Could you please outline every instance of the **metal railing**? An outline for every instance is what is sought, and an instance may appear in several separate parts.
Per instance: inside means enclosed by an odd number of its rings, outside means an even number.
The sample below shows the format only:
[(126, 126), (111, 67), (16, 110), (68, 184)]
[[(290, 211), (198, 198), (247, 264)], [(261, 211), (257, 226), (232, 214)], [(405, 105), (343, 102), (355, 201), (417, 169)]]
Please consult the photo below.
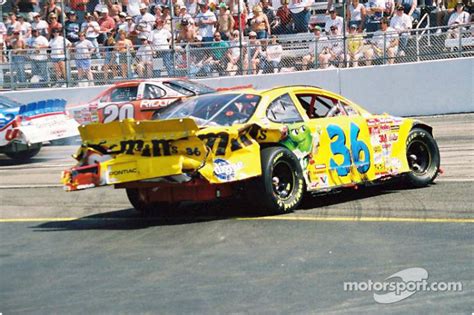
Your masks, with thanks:
[(7, 89), (36, 88), (64, 86), (70, 87), (77, 86), (102, 85), (135, 78), (148, 78), (180, 76), (195, 78), (300, 71), (312, 69), (355, 67), (383, 64), (404, 63), (431, 60), (474, 56), (474, 28), (472, 23), (454, 28), (439, 28), (415, 29), (408, 32), (391, 34), (381, 32), (371, 33), (349, 34), (344, 38), (341, 36), (316, 39), (312, 33), (304, 33), (291, 36), (281, 36), (277, 43), (266, 40), (257, 41), (246, 38), (242, 41), (198, 43), (187, 43), (175, 44), (174, 49), (156, 49), (138, 46), (119, 51), (112, 47), (101, 47), (89, 54), (78, 52), (73, 48), (66, 50), (65, 54), (43, 50), (8, 51), (0, 66), (0, 87)]

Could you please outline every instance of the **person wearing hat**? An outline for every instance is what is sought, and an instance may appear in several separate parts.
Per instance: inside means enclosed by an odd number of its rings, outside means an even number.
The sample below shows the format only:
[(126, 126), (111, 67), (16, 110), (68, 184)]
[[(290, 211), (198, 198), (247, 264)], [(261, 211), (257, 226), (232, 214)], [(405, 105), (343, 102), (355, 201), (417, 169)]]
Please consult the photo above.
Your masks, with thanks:
[(210, 11), (207, 3), (205, 2), (198, 3), (200, 8), (200, 12), (196, 16), (195, 23), (198, 28), (198, 35), (202, 37), (202, 42), (212, 42), (215, 29), (214, 25), (216, 24), (217, 20), (215, 14)]
[(358, 31), (361, 32), (365, 28), (366, 12), (365, 6), (358, 1), (360, 0), (351, 0), (349, 4), (346, 12), (347, 16), (347, 20), (348, 20), (350, 25), (355, 24), (358, 26)]
[(455, 11), (451, 15), (449, 19), (447, 24), (448, 26), (452, 26), (456, 24), (460, 25), (467, 24), (471, 22), (471, 17), (468, 12), (464, 11), (464, 5), (461, 1), (456, 4)]
[(26, 59), (27, 47), (26, 43), (22, 37), (20, 30), (13, 30), (12, 35), (9, 40), (10, 42), (12, 60), (11, 58), (13, 74), (14, 73), (17, 75), (14, 81), (20, 83), (25, 83), (26, 81), (25, 65)]
[(404, 7), (401, 5), (397, 5), (394, 16), (390, 19), (390, 27), (397, 31), (399, 35), (399, 47), (398, 54), (404, 54), (408, 41), (410, 33), (410, 29), (412, 29), (412, 21), (410, 17), (404, 12)]
[(51, 38), (49, 42), (49, 47), (51, 52), (50, 57), (53, 64), (53, 70), (57, 81), (66, 80), (65, 56), (65, 44), (68, 49), (72, 47), (72, 43), (61, 35), (60, 31), (56, 29), (53, 29), (53, 33), (51, 34)]
[(113, 30), (115, 29), (116, 25), (115, 21), (109, 14), (107, 7), (103, 7), (100, 12), (100, 19), (99, 17), (98, 23), (100, 27), (100, 34), (98, 40), (99, 43), (103, 43), (107, 37), (107, 33), (109, 33)]
[(90, 41), (86, 39), (86, 34), (83, 32), (79, 32), (79, 40), (75, 44), (74, 57), (76, 66), (78, 73), (78, 80), (86, 79), (92, 83), (93, 81), (93, 75), (91, 69), (91, 55), (95, 52), (96, 48)]
[(304, 56), (302, 60), (302, 70), (307, 70), (309, 65), (312, 69), (314, 64), (316, 54), (318, 57), (318, 61), (320, 64), (322, 60), (321, 60), (323, 52), (329, 47), (328, 38), (322, 34), (322, 30), (320, 26), (315, 26), (313, 29), (314, 38), (314, 42), (309, 45), (309, 54)]
[(145, 27), (146, 29), (142, 31), (152, 32), (151, 31), (152, 29), (156, 19), (152, 14), (148, 12), (148, 7), (146, 4), (142, 3), (139, 6), (140, 11), (140, 15), (135, 19), (135, 23), (138, 25), (146, 25)]
[(100, 34), (100, 28), (99, 24), (95, 21), (95, 17), (91, 14), (86, 12), (85, 17), (85, 21), (81, 26), (81, 32), (84, 32), (87, 40), (90, 41), (95, 48), (95, 52), (97, 57), (99, 58), (101, 57), (99, 51), (98, 37)]
[(400, 3), (403, 7), (406, 14), (414, 20), (412, 21), (418, 21), (420, 18), (421, 12), (419, 8), (418, 7), (418, 1), (416, 0), (401, 0), (401, 3)]
[(61, 8), (57, 5), (55, 0), (47, 0), (47, 4), (43, 7), (42, 16), (46, 17), (46, 21), (51, 24), (51, 16), (56, 16), (57, 22), (61, 22), (62, 16), (62, 12)]
[(26, 38), (30, 37), (31, 33), (31, 25), (29, 22), (25, 21), (24, 17), (21, 15), (17, 15), (17, 19), (18, 21), (17, 25), (17, 29), (19, 29), (23, 37), (24, 36)]
[(142, 34), (138, 37), (140, 42), (140, 46), (137, 51), (136, 56), (136, 61), (135, 65), (137, 73), (140, 78), (149, 78), (153, 77), (153, 57), (154, 53), (153, 49), (150, 44), (146, 35)]
[[(29, 51), (30, 55), (29, 57), (32, 62), (31, 65), (32, 74), (40, 77), (42, 82), (48, 82), (49, 80), (48, 63), (47, 65), (49, 42), (45, 37), (41, 35), (38, 29), (32, 29), (31, 38), (28, 39), (27, 44), (30, 50)], [(55, 29), (51, 29), (50, 31), (57, 30)]]
[(331, 33), (330, 27), (335, 26), (340, 34), (342, 31), (344, 26), (344, 22), (342, 17), (338, 16), (334, 7), (330, 7), (329, 10), (329, 16), (326, 20), (324, 29), (327, 34), (331, 34)]
[(364, 53), (367, 65), (371, 65), (373, 58), (388, 58), (387, 63), (392, 65), (395, 61), (395, 58), (398, 52), (399, 41), (399, 37), (397, 32), (393, 28), (389, 27), (389, 20), (385, 17), (383, 17), (380, 24), (380, 30), (376, 31), (373, 36), (371, 40), (371, 49), (366, 50)]
[(79, 39), (80, 26), (81, 26), (78, 20), (78, 18), (75, 11), (69, 11), (67, 15), (67, 19), (65, 23), (65, 27), (66, 37), (71, 43), (76, 43)]
[(31, 27), (34, 28), (38, 29), (41, 35), (47, 37), (49, 36), (49, 26), (47, 22), (43, 20), (42, 19), (40, 14), (36, 12), (32, 14), (33, 18), (33, 22), (31, 23)]
[(358, 33), (358, 29), (359, 25), (354, 23), (349, 25), (349, 33), (347, 36), (347, 56), (348, 66), (358, 67), (358, 63), (359, 59), (363, 56), (364, 48), (365, 50), (364, 42), (362, 34)]
[(170, 44), (172, 39), (172, 35), (170, 31), (165, 27), (165, 21), (161, 19), (156, 19), (155, 28), (151, 33), (148, 39), (153, 49), (157, 54), (161, 58), (163, 58), (163, 62), (165, 66), (167, 73), (171, 76), (174, 72), (171, 52), (170, 49)]
[(183, 18), (181, 21), (181, 25), (176, 41), (179, 43), (190, 43), (194, 41), (197, 36), (197, 33), (195, 27), (191, 24), (187, 18)]
[(258, 73), (258, 66), (260, 63), (260, 59), (262, 51), (261, 49), (261, 45), (260, 40), (259, 42), (257, 38), (257, 34), (254, 30), (249, 33), (249, 37), (248, 48), (247, 48), (250, 60), (251, 71), (253, 75)]
[(125, 31), (121, 30), (117, 33), (119, 33), (119, 37), (115, 45), (115, 50), (119, 57), (119, 67), (121, 70), (121, 74), (122, 78), (127, 78), (128, 76), (128, 67), (129, 61), (128, 59), (131, 54), (134, 50), (133, 43), (126, 37), (127, 35)]
[(136, 24), (134, 23), (134, 19), (130, 16), (126, 16), (125, 19), (125, 24), (119, 25), (118, 31), (120, 30), (124, 30), (126, 33), (128, 38), (134, 41), (135, 37), (137, 33), (136, 28)]
[(250, 23), (252, 31), (256, 32), (257, 36), (257, 39), (264, 39), (271, 35), (271, 31), (270, 24), (267, 17), (263, 12), (262, 8), (260, 5), (256, 5), (253, 9), (253, 13), (254, 15), (250, 21)]
[(280, 65), (283, 53), (283, 48), (281, 44), (279, 44), (278, 39), (276, 35), (271, 35), (271, 39), (266, 48), (265, 53), (264, 51), (263, 73), (276, 73), (280, 71), (282, 65)]
[(219, 13), (217, 17), (217, 26), (216, 31), (220, 33), (223, 40), (227, 41), (230, 37), (230, 32), (233, 30), (234, 26), (234, 20), (227, 8), (227, 5), (224, 3), (220, 3), (219, 6)]
[(51, 15), (50, 13), (49, 20), (50, 20), (48, 32), (50, 34), (52, 34), (52, 30), (55, 29), (62, 30), (62, 25), (63, 24), (59, 23), (58, 18), (56, 15), (57, 14), (52, 13)]
[[(240, 33), (238, 30), (234, 30), (231, 34), (231, 39), (229, 42), (229, 48), (227, 52), (227, 58), (228, 62), (226, 70), (229, 75), (233, 76), (237, 74), (238, 69), (242, 66), (241, 63), (240, 52), (241, 54), (240, 43)], [(248, 68), (248, 59), (244, 54), (243, 58), (244, 66), (242, 71)]]

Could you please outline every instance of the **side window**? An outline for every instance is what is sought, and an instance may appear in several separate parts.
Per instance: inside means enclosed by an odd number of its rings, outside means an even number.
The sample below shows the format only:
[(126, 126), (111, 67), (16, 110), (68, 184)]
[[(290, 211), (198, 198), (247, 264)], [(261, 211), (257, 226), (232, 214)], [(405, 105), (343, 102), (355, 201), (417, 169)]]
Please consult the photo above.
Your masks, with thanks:
[(113, 90), (111, 93), (110, 101), (115, 102), (119, 102), (132, 101), (136, 100), (137, 94), (138, 86), (132, 86), (130, 87), (119, 87)]
[(343, 104), (344, 109), (348, 116), (353, 116), (360, 115), (360, 114), (356, 109), (344, 102), (341, 102), (342, 106)]
[(303, 120), (295, 105), (288, 94), (286, 94), (274, 100), (268, 107), (266, 116), (270, 121), (282, 123), (286, 123), (299, 122), (303, 121)]
[(314, 107), (314, 112), (316, 117), (326, 117), (328, 113), (335, 104), (334, 103), (336, 100), (326, 97), (322, 96), (318, 96), (317, 95), (316, 100)]
[(164, 96), (165, 94), (164, 90), (157, 86), (156, 85), (146, 84), (145, 86), (143, 98), (146, 99), (158, 99)]

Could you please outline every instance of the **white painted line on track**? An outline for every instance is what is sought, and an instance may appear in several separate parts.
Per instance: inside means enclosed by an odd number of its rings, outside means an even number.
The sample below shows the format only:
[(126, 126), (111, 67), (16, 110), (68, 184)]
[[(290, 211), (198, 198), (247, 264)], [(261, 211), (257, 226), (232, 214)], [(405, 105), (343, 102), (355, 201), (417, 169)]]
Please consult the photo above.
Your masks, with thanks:
[(439, 178), (435, 179), (435, 182), (474, 182), (474, 178), (452, 178), (446, 177), (448, 178)]
[(0, 185), (0, 189), (22, 189), (41, 188), (59, 188), (64, 186), (60, 184), (38, 184), (36, 185)]

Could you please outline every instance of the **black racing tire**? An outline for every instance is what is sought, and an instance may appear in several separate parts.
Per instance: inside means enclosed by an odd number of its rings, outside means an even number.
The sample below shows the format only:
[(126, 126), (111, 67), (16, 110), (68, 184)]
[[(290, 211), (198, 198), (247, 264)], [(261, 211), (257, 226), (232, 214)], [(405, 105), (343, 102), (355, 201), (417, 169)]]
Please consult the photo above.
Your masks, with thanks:
[(179, 203), (157, 202), (151, 202), (146, 199), (146, 195), (140, 192), (140, 189), (136, 188), (126, 188), (127, 197), (135, 210), (144, 215), (148, 215), (152, 213), (152, 212), (156, 210), (163, 211), (170, 211), (176, 209), (179, 205)]
[(408, 164), (410, 168), (410, 172), (406, 174), (406, 179), (409, 186), (416, 187), (423, 187), (428, 185), (434, 181), (438, 174), (440, 166), (440, 158), (439, 149), (435, 140), (429, 132), (423, 129), (417, 128), (413, 128), (408, 135), (406, 148)]
[(296, 156), (286, 148), (280, 147), (269, 147), (261, 150), (261, 159), (262, 175), (254, 181), (254, 199), (249, 201), (256, 202), (267, 211), (276, 214), (287, 213), (293, 211), (302, 201), (305, 190), (304, 178), (300, 164)]
[(21, 162), (29, 161), (32, 157), (36, 156), (40, 151), (42, 146), (40, 143), (33, 148), (27, 149), (29, 150), (25, 150), (14, 152), (5, 152), (5, 155), (14, 160)]

